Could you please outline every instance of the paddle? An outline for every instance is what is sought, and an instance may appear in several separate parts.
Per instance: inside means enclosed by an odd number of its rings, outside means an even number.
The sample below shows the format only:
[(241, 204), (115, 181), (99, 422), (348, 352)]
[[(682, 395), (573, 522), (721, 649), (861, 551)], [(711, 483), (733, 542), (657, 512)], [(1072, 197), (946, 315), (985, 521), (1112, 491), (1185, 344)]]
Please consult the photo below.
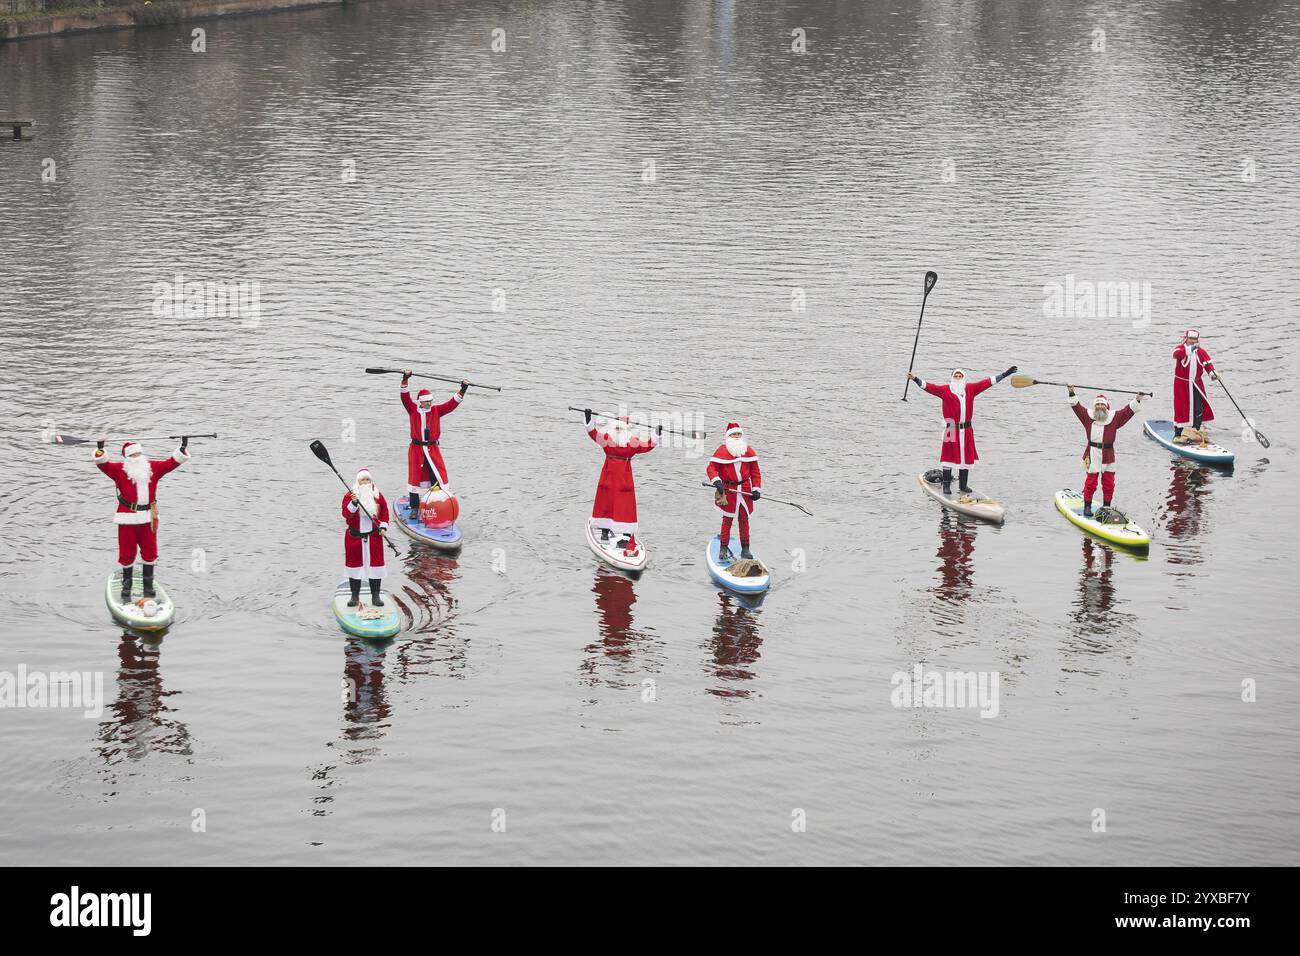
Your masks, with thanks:
[[(663, 426), (663, 431), (681, 435), (696, 440), (701, 440), (707, 437), (707, 432), (692, 430), (684, 431)], [(595, 411), (591, 414), (613, 421), (618, 417)], [(640, 422), (631, 421), (627, 423), (652, 430), (658, 426), (653, 426)], [(586, 413), (587, 409), (570, 406), (567, 410)]]
[[(773, 498), (763, 493), (759, 500), (792, 506), (810, 517), (814, 515), (802, 505), (789, 501)], [(754, 496), (748, 492), (740, 491), (734, 488), (728, 489), (734, 491), (754, 501)], [(711, 482), (702, 482), (702, 486), (713, 488), (715, 487)]]
[[(919, 317), (912, 355), (909, 361), (909, 370), (913, 369), (915, 356), (917, 349), (926, 300), (937, 282), (938, 276), (935, 271), (927, 271), (924, 280), (924, 286), (923, 299)], [(911, 381), (910, 376), (905, 385), (905, 392), (902, 400), (907, 402), (907, 393)]]
[[(320, 440), (313, 440), (310, 445), (311, 450), (317, 458), (327, 465), (336, 475), (344, 485), (345, 489), (351, 490), (347, 483), (338, 472), (331, 459), (328, 451)], [(358, 501), (358, 505), (370, 520), (395, 556), (399, 554), (397, 549), (378, 527), (378, 521)]]
[[(432, 379), (459, 385), (462, 380), (428, 373), (412, 373), (412, 377)], [(403, 369), (371, 368), (367, 367), (364, 371), (369, 374), (402, 374)], [(469, 386), (500, 391), (500, 387), (470, 382)]]
[[(1023, 375), (1013, 375), (1011, 381), (1013, 388), (1024, 388), (1036, 385), (1045, 385), (1063, 387), (1068, 387), (1066, 383), (1049, 382), (1036, 380), (1029, 376)], [(1154, 394), (1148, 391), (1139, 391), (1083, 385), (1075, 384), (1076, 389), (1094, 390), (1100, 392), (1113, 392), (1119, 394), (1130, 394), (1148, 396)]]
[(72, 445), (78, 445), (103, 441), (134, 441), (138, 442), (151, 441), (159, 441), (171, 439), (207, 438), (218, 438), (217, 433), (196, 435), (197, 434), (157, 436), (135, 439), (106, 437), (82, 437), (63, 435), (56, 432), (50, 439), (50, 443)]
[(1269, 440), (1257, 429), (1253, 425), (1231, 395), (1223, 381), (1221, 375), (1218, 375), (1216, 379), (1230, 400), (1241, 416), (1246, 426), (1252, 430), (1255, 438), (1263, 448), (1268, 448), (1270, 444)]

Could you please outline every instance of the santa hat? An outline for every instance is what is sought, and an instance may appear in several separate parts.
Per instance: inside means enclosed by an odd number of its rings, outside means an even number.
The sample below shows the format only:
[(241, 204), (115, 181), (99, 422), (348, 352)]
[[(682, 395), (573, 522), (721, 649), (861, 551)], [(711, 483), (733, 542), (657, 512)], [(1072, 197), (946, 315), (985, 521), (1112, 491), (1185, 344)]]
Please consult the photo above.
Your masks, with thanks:
[(433, 396), (431, 392), (426, 388), (421, 388), (417, 395), (416, 401), (419, 402), (428, 401), (432, 402)]
[(1199, 339), (1199, 330), (1192, 328), (1185, 330), (1184, 337), (1186, 339)]
[(964, 371), (960, 368), (954, 368), (950, 376), (954, 378), (959, 375), (964, 378)]
[(743, 430), (739, 424), (735, 422), (731, 422), (726, 425), (725, 436), (728, 437), (743, 434)]
[(1095, 398), (1093, 404), (1094, 407), (1099, 404), (1104, 405), (1107, 409), (1111, 409), (1111, 404), (1108, 398), (1104, 394), (1098, 393)]
[(370, 479), (373, 483), (373, 478), (370, 471), (367, 467), (363, 467), (357, 471), (355, 482), (359, 484), (364, 479)]
[(128, 441), (122, 445), (121, 451), (123, 458), (136, 454), (143, 454), (143, 447), (136, 442), (132, 441)]

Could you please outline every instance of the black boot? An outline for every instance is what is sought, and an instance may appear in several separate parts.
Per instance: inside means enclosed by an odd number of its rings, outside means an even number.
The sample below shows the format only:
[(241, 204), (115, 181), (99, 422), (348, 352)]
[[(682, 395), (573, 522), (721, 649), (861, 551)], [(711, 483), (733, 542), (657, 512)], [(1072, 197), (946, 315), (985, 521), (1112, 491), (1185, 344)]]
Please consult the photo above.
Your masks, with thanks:
[(383, 606), (384, 604), (380, 594), (381, 579), (369, 579), (369, 584), (373, 606)]
[(747, 542), (741, 542), (741, 559), (751, 560), (753, 559), (753, 555), (749, 547)]
[(969, 469), (964, 468), (959, 470), (959, 491), (962, 493), (970, 494), (971, 490), (968, 484)]
[(155, 597), (154, 582), (154, 566), (150, 564), (144, 564), (142, 578), (142, 591), (144, 597)]
[(347, 606), (350, 607), (355, 607), (359, 604), (359, 599), (361, 583), (360, 579), (352, 578), (349, 582), (351, 592), (351, 596)]
[(601, 542), (607, 542), (610, 538), (611, 534), (610, 529), (606, 528), (601, 528)]
[(414, 522), (419, 520), (419, 503), (420, 499), (419, 494), (415, 492), (411, 492), (408, 496), (409, 506), (409, 517), (410, 521)]
[(1091, 504), (1091, 501), (1085, 501), (1083, 511), (1083, 516), (1089, 518), (1093, 517), (1093, 512)]
[(942, 488), (943, 494), (947, 495), (951, 493), (952, 469), (946, 467), (942, 469)]
[(1173, 438), (1177, 438), (1182, 436), (1183, 431), (1183, 427), (1179, 426), (1175, 426)]
[(126, 566), (122, 568), (122, 577), (121, 600), (125, 602), (130, 600), (133, 578), (133, 566)]
[(720, 545), (719, 552), (719, 563), (726, 564), (731, 562), (734, 560), (734, 556), (727, 545)]

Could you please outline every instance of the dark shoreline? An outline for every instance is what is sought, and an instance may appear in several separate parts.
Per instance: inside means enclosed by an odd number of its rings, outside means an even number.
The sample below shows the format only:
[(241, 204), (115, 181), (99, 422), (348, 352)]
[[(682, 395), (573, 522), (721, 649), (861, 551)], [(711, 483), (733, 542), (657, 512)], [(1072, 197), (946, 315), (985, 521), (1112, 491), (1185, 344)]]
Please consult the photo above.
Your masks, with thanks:
[(355, 0), (182, 0), (160, 0), (146, 7), (143, 3), (122, 7), (100, 7), (90, 4), (47, 14), (0, 17), (0, 41), (15, 41), (32, 38), (58, 36), (185, 22), (228, 16), (249, 15), (343, 5)]

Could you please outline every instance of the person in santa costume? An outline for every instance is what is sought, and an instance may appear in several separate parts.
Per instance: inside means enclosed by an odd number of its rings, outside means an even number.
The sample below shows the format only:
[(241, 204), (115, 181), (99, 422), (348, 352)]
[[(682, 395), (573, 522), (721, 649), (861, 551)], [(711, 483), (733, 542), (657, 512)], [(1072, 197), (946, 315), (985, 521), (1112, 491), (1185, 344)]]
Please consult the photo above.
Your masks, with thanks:
[(734, 519), (738, 525), (742, 559), (753, 558), (750, 548), (749, 517), (761, 495), (761, 472), (757, 454), (749, 445), (743, 430), (737, 422), (729, 422), (726, 427), (724, 443), (715, 450), (707, 468), (707, 474), (715, 489), (715, 505), (723, 516), (721, 521), (719, 559), (723, 562), (731, 561), (734, 557), (729, 548), (730, 533)]
[(441, 405), (435, 405), (433, 395), (426, 389), (421, 389), (413, 401), (410, 395), (409, 382), (412, 371), (403, 370), (400, 388), (401, 401), (408, 414), (410, 442), (407, 459), (410, 514), (413, 520), (418, 519), (420, 498), (434, 483), (449, 493), (447, 470), (439, 448), (441, 428), (441, 417), (455, 410), (463, 399), (469, 386), (468, 381), (462, 381), (459, 390)]
[(372, 604), (381, 607), (384, 603), (380, 594), (381, 581), (385, 574), (383, 533), (389, 526), (389, 508), (386, 500), (375, 484), (369, 469), (363, 468), (357, 474), (354, 484), (341, 501), (341, 509), (347, 528), (345, 535), (345, 564), (351, 591), (348, 607), (354, 607), (358, 604), (362, 579), (368, 579)]
[(154, 597), (154, 567), (158, 557), (156, 492), (159, 479), (190, 459), (186, 450), (188, 439), (183, 437), (180, 447), (167, 459), (149, 460), (140, 444), (129, 440), (121, 448), (122, 462), (105, 461), (104, 441), (98, 441), (94, 456), (95, 465), (116, 485), (118, 506), (114, 518), (118, 533), (118, 562), (122, 569), (122, 601), (129, 600), (133, 583), (135, 558), (138, 552), (142, 563), (142, 592), (145, 597)]
[(1187, 329), (1182, 342), (1173, 350), (1174, 366), (1174, 399), (1175, 441), (1188, 442), (1193, 438), (1183, 435), (1183, 431), (1187, 426), (1199, 431), (1203, 424), (1214, 420), (1214, 414), (1207, 397), (1202, 373), (1209, 371), (1211, 380), (1217, 380), (1217, 373), (1209, 355), (1200, 345), (1199, 332), (1195, 329)]
[[(657, 447), (654, 438), (643, 438), (632, 435), (627, 416), (623, 416), (611, 422), (607, 429), (599, 430), (592, 423), (593, 411), (584, 408), (585, 424), (588, 435), (604, 450), (605, 460), (601, 470), (591, 516), (591, 526), (600, 530), (602, 543), (608, 541), (612, 535), (620, 538), (619, 545), (629, 551), (634, 551), (636, 547), (635, 535), (638, 527), (635, 489), (632, 468), (632, 458)], [(657, 434), (662, 435), (662, 426), (657, 426)]]
[(943, 493), (950, 494), (953, 467), (958, 468), (959, 492), (972, 493), (969, 484), (969, 470), (978, 459), (973, 430), (974, 400), (982, 392), (1016, 372), (1018, 367), (1012, 366), (996, 376), (969, 383), (962, 369), (954, 369), (947, 384), (929, 384), (909, 370), (906, 377), (930, 394), (941, 399), (945, 427), (942, 440), (940, 461)]
[(1076, 399), (1074, 386), (1067, 384), (1067, 399), (1088, 436), (1088, 442), (1083, 455), (1087, 475), (1083, 489), (1084, 517), (1093, 517), (1091, 503), (1096, 491), (1100, 474), (1104, 506), (1110, 508), (1115, 488), (1115, 456), (1114, 444), (1117, 432), (1139, 409), (1144, 393), (1138, 392), (1133, 401), (1116, 411), (1112, 409), (1110, 402), (1104, 394), (1097, 394), (1090, 410), (1080, 401)]

